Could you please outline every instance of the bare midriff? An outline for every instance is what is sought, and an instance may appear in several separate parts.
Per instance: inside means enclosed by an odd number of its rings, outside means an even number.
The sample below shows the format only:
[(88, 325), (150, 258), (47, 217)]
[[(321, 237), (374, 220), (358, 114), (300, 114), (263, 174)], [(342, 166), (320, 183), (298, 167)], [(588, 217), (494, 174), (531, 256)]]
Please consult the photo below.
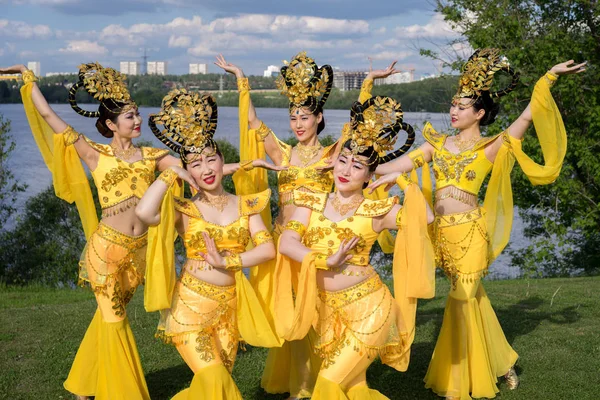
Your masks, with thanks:
[(183, 268), (189, 273), (198, 279), (216, 286), (229, 286), (235, 284), (235, 272), (233, 271), (220, 268), (216, 268), (209, 265), (204, 260), (188, 259)]
[(317, 284), (319, 289), (329, 291), (336, 291), (345, 289), (353, 286), (369, 278), (378, 272), (370, 265), (364, 266), (349, 264), (345, 264), (334, 270), (317, 270)]
[[(102, 218), (102, 222), (112, 228), (128, 236), (138, 236), (146, 232), (149, 227), (137, 217), (135, 213), (135, 207), (132, 207), (117, 214)], [(119, 204), (105, 209), (102, 211), (112, 211), (119, 208)]]

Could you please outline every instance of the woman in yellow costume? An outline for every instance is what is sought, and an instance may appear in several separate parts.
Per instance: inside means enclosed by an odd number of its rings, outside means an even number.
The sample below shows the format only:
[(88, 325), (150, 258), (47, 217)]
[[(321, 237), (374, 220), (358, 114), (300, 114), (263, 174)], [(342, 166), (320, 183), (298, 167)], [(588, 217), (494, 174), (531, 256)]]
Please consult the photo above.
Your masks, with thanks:
[[(258, 118), (250, 97), (250, 87), (242, 69), (219, 56), (215, 64), (236, 76), (239, 90), (240, 150), (243, 159), (259, 159), (269, 157), (276, 165), (289, 167), (278, 174), (279, 213), (273, 232), (276, 241), (295, 208), (293, 200), (294, 190), (318, 193), (330, 193), (333, 185), (333, 175), (326, 168), (339, 150), (341, 140), (328, 147), (322, 147), (317, 136), (325, 127), (323, 107), (329, 95), (333, 82), (333, 71), (329, 65), (318, 67), (314, 60), (300, 52), (290, 63), (281, 69), (281, 78), (278, 84), (289, 98), (290, 128), (300, 143), (293, 147), (283, 142)], [(320, 360), (312, 351), (315, 332), (310, 331), (306, 338), (284, 343), (283, 347), (270, 349), (261, 384), (267, 393), (289, 393), (291, 399), (310, 397), (318, 372)], [(267, 172), (259, 169), (239, 176), (235, 182), (238, 193), (250, 193), (268, 188)], [(272, 309), (274, 301), (272, 280), (267, 277), (273, 268), (252, 271), (251, 280), (258, 282), (265, 309)], [(370, 98), (374, 79), (386, 77), (397, 72), (393, 62), (387, 69), (370, 71), (362, 86), (359, 102)], [(389, 236), (382, 236), (381, 244), (387, 239), (387, 251), (391, 252), (393, 248)], [(271, 220), (269, 210), (265, 210), (262, 217), (269, 225)], [(349, 129), (346, 125), (341, 136), (346, 137)], [(411, 140), (405, 150), (411, 145)]]
[[(270, 190), (251, 195), (237, 196), (225, 192), (222, 183), (224, 161), (213, 136), (217, 125), (217, 105), (211, 96), (188, 92), (183, 89), (174, 89), (164, 99), (160, 113), (150, 118), (150, 125), (155, 135), (170, 148), (180, 155), (184, 168), (172, 167), (161, 174), (156, 182), (152, 184), (136, 208), (136, 215), (148, 225), (157, 225), (157, 240), (163, 244), (147, 254), (152, 260), (148, 268), (158, 272), (163, 269), (166, 274), (155, 273), (155, 277), (175, 275), (173, 234), (175, 230), (184, 240), (187, 259), (178, 280), (166, 279), (164, 291), (153, 291), (152, 296), (163, 296), (170, 293), (170, 308), (163, 310), (157, 333), (165, 342), (174, 344), (182, 357), (195, 374), (190, 387), (177, 395), (176, 399), (242, 399), (240, 394), (230, 375), (241, 340), (255, 346), (280, 346), (281, 342), (264, 313), (254, 291), (241, 268), (257, 266), (275, 257), (275, 249), (272, 238), (259, 214), (269, 204)], [(175, 182), (178, 177), (191, 182), (200, 190), (190, 199), (174, 196)], [(245, 249), (252, 240), (254, 247), (250, 250)], [(251, 162), (244, 162), (246, 169), (251, 168)], [(162, 124), (165, 129), (159, 130), (156, 124)], [(149, 277), (150, 283), (156, 288), (156, 283)]]
[[(500, 107), (492, 100), (510, 92), (518, 83), (518, 75), (496, 49), (483, 49), (475, 52), (464, 66), (458, 89), (450, 108), (451, 124), (459, 132), (453, 136), (438, 133), (428, 124), (424, 127), (423, 134), (426, 141), (420, 148), (388, 164), (379, 167), (376, 173), (387, 174), (372, 184), (371, 188), (393, 183), (400, 174), (423, 167), (423, 193), (431, 195), (432, 189), (428, 164), (432, 161), (436, 186), (434, 237), (437, 263), (450, 279), (451, 287), (438, 340), (425, 379), (426, 386), (442, 397), (450, 399), (493, 398), (499, 390), (497, 386), (497, 377), (505, 376), (509, 389), (515, 389), (520, 383), (513, 367), (518, 356), (508, 343), (481, 282), (493, 260), (499, 255), (508, 242), (513, 218), (513, 207), (510, 174), (515, 158), (533, 185), (550, 184), (558, 177), (566, 151), (566, 132), (558, 109), (549, 90), (560, 75), (583, 71), (585, 63), (572, 66), (573, 61), (555, 65), (535, 85), (530, 103), (521, 116), (499, 135), (491, 137), (482, 137), (480, 127), (493, 123)], [(538, 165), (523, 152), (521, 142), (532, 120), (542, 148), (545, 165)], [(491, 91), (494, 74), (503, 70), (512, 76), (511, 84), (505, 89), (495, 92)], [(482, 207), (478, 202), (478, 194), (485, 177), (492, 172)]]
[[(352, 108), (351, 132), (334, 164), (333, 172), (336, 190), (333, 194), (296, 192), (294, 198), (296, 208), (280, 239), (276, 273), (277, 291), (276, 315), (285, 332), (283, 337), (291, 340), (304, 335), (312, 326), (316, 332), (315, 351), (323, 361), (311, 399), (387, 399), (385, 395), (367, 387), (366, 371), (377, 355), (386, 364), (400, 371), (407, 370), (415, 328), (416, 298), (434, 295), (434, 254), (427, 232), (427, 226), (434, 217), (418, 187), (402, 175), (397, 182), (405, 190), (404, 205), (400, 207), (398, 197), (370, 201), (362, 195), (380, 160), (387, 160), (400, 130), (412, 131), (412, 127), (402, 122), (402, 112), (399, 104), (389, 97), (374, 97), (361, 104), (357, 102)], [(397, 229), (393, 268), (395, 299), (369, 262), (371, 247), (384, 229)], [(291, 292), (291, 272), (295, 263), (300, 263), (295, 302), (287, 293)]]
[[(134, 146), (131, 140), (141, 135), (141, 120), (137, 107), (130, 97), (123, 74), (97, 64), (85, 64), (80, 67), (79, 80), (69, 91), (69, 101), (76, 112), (85, 117), (97, 118), (96, 127), (100, 134), (113, 140), (109, 145), (99, 144), (73, 130), (48, 105), (36, 83), (37, 77), (23, 65), (0, 69), (0, 73), (22, 73), (24, 83), (21, 92), (28, 121), (46, 164), (52, 173), (55, 192), (61, 199), (76, 203), (88, 243), (81, 256), (79, 276), (80, 282), (90, 284), (99, 305), (81, 344), (64, 387), (81, 398), (94, 396), (98, 399), (148, 399), (149, 396), (134, 338), (127, 318), (126, 307), (139, 285), (144, 281), (147, 239), (147, 225), (137, 218), (134, 212), (135, 206), (146, 190), (154, 180), (155, 170), (163, 170), (181, 162), (168, 154), (168, 150)], [(97, 112), (86, 111), (77, 106), (75, 95), (81, 87), (101, 102)], [(96, 185), (102, 212), (102, 219), (99, 224), (88, 180), (81, 161), (89, 168)], [(240, 165), (230, 165), (229, 172), (235, 171)]]

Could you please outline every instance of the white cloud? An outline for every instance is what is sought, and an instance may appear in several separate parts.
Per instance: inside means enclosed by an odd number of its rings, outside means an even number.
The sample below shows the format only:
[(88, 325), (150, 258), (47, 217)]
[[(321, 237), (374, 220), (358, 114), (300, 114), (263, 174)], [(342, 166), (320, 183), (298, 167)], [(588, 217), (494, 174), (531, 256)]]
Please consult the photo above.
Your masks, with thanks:
[(72, 40), (74, 41), (69, 41), (67, 47), (59, 49), (59, 52), (65, 54), (79, 54), (91, 56), (92, 55), (96, 56), (100, 55), (104, 55), (108, 53), (108, 49), (105, 47), (100, 45), (96, 42), (92, 42), (87, 40)]
[(344, 58), (362, 58), (366, 59), (369, 57), (373, 60), (383, 60), (388, 61), (399, 60), (397, 61), (404, 60), (416, 54), (411, 51), (406, 50), (404, 51), (384, 51), (377, 53), (373, 54), (361, 52), (351, 53), (345, 55)]
[(191, 38), (188, 36), (181, 36), (171, 35), (169, 39), (168, 46), (172, 48), (177, 47), (188, 48), (191, 44)]
[(445, 21), (443, 15), (437, 12), (426, 25), (420, 25), (400, 26), (395, 29), (395, 34), (401, 38), (441, 38), (446, 37), (457, 36), (460, 34), (452, 30), (451, 26)]
[(12, 21), (5, 19), (0, 19), (0, 36), (9, 37), (15, 37), (23, 39), (29, 39), (34, 38), (45, 39), (52, 36), (52, 31), (48, 25), (31, 25), (21, 21)]

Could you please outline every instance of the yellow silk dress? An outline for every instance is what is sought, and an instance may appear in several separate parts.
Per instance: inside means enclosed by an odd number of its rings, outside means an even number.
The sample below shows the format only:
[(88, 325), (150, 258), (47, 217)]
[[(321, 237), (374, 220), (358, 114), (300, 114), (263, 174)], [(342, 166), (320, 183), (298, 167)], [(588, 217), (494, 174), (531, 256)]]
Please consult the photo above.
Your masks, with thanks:
[[(279, 140), (263, 122), (258, 129), (248, 129), (248, 113), (250, 98), (250, 90), (248, 79), (238, 79), (239, 99), (240, 148), (240, 160), (267, 159), (263, 140), (269, 135), (273, 135), (282, 155), (282, 165), (290, 167), (278, 173), (278, 191), (280, 208), (293, 205), (293, 194), (295, 190), (317, 193), (330, 193), (333, 186), (333, 177), (331, 171), (325, 172), (319, 169), (327, 164), (327, 159), (332, 156), (338, 142), (325, 148), (320, 159), (314, 163), (303, 167), (290, 164), (292, 147)], [(269, 393), (289, 393), (293, 397), (310, 397), (318, 372), (320, 361), (312, 352), (314, 332), (310, 331), (306, 338), (285, 343), (281, 348), (272, 348), (269, 353), (260, 385)], [(270, 268), (253, 269), (250, 279), (257, 289), (262, 306), (269, 311), (272, 321), (274, 304), (273, 289), (273, 278), (274, 262)], [(268, 187), (267, 173), (264, 169), (258, 168), (251, 171), (239, 171), (233, 176), (237, 194), (248, 194), (263, 190)], [(379, 235), (379, 242), (383, 250), (391, 254), (393, 250), (393, 240), (389, 232), (385, 231)], [(373, 80), (365, 80), (361, 89), (360, 99), (361, 103), (371, 96)], [(281, 219), (274, 224), (273, 234), (276, 244), (285, 222)], [(365, 194), (368, 198), (381, 199), (388, 196), (381, 188), (372, 194)], [(266, 225), (271, 226), (270, 209), (265, 209), (262, 214)], [(350, 126), (345, 125), (339, 141), (343, 143)]]
[(35, 108), (31, 96), (32, 83), (27, 83), (21, 90), (24, 106), (32, 132), (46, 164), (52, 173), (54, 186), (57, 196), (77, 206), (88, 242), (81, 256), (79, 273), (80, 283), (90, 284), (98, 303), (98, 308), (86, 332), (64, 386), (69, 392), (84, 396), (94, 396), (98, 399), (148, 399), (149, 395), (133, 334), (130, 327), (125, 308), (144, 278), (147, 235), (131, 236), (122, 233), (98, 220), (88, 180), (76, 150), (73, 145), (77, 140), (86, 140), (99, 154), (98, 166), (91, 173), (97, 188), (103, 216), (110, 216), (135, 206), (139, 199), (154, 180), (157, 160), (167, 154), (167, 150), (142, 147), (142, 160), (131, 163), (115, 158), (110, 146), (98, 144), (84, 137), (69, 127), (63, 133), (55, 134)]
[[(495, 137), (483, 138), (470, 149), (455, 155), (443, 146), (448, 135), (437, 134), (429, 124), (424, 127), (423, 136), (435, 148), (432, 163), (436, 187), (435, 201), (450, 197), (474, 207), (470, 211), (436, 216), (434, 227), (434, 241), (437, 263), (450, 279), (451, 287), (445, 310), (441, 329), (425, 379), (426, 386), (442, 397), (454, 397), (464, 400), (475, 398), (494, 398), (498, 392), (497, 378), (506, 374), (519, 357), (507, 341), (481, 282), (493, 260), (499, 255), (508, 242), (512, 225), (513, 209), (510, 175), (515, 159), (534, 185), (550, 184), (558, 177), (566, 151), (566, 135), (562, 119), (549, 90), (556, 78), (548, 74), (537, 82), (531, 100), (531, 108), (534, 124), (543, 152), (545, 165), (538, 165), (521, 150), (521, 141), (514, 138), (506, 131)], [(493, 164), (486, 158), (484, 147), (500, 137), (503, 143)], [(424, 168), (423, 176), (429, 176), (429, 166), (424, 161), (421, 149), (409, 153), (415, 168)], [(477, 197), (484, 180), (491, 171), (491, 175), (483, 205), (479, 206)], [(423, 193), (432, 193), (431, 183), (424, 181)]]
[[(197, 253), (207, 251), (202, 233), (207, 232), (214, 241), (219, 251), (237, 254), (245, 252), (250, 241), (256, 246), (272, 241), (272, 235), (266, 231), (256, 232), (252, 237), (249, 228), (249, 219), (251, 215), (260, 213), (269, 204), (270, 190), (252, 195), (238, 196), (239, 217), (227, 225), (220, 225), (207, 221), (192, 200), (174, 196), (170, 188), (161, 206), (161, 221), (156, 230), (164, 232), (174, 227), (174, 213), (178, 212), (189, 216), (188, 224), (183, 237), (187, 260), (178, 279), (169, 283), (173, 286), (167, 290), (156, 290), (150, 294), (161, 297), (163, 293), (172, 293), (169, 308), (162, 310), (157, 335), (167, 343), (174, 344), (194, 373), (194, 377), (189, 388), (177, 394), (174, 399), (241, 399), (241, 395), (230, 374), (234, 364), (239, 343), (244, 342), (254, 346), (269, 347), (278, 346), (282, 343), (264, 312), (254, 290), (241, 269), (235, 271), (235, 284), (228, 286), (219, 286), (204, 281), (195, 275), (196, 271), (212, 269)], [(165, 263), (167, 253), (174, 254), (174, 245), (171, 237), (160, 249), (147, 253), (153, 259), (150, 267), (156, 271), (160, 268), (174, 270), (174, 265)], [(154, 283), (154, 290), (159, 287)]]
[[(295, 205), (312, 210), (307, 227), (295, 220), (287, 222), (286, 229), (293, 230), (302, 237), (302, 244), (312, 251), (299, 264), (282, 255), (278, 255), (276, 273), (276, 290), (278, 301), (276, 305), (277, 328), (284, 338), (290, 340), (301, 337), (311, 328), (317, 332), (313, 350), (322, 358), (322, 366), (312, 395), (312, 399), (388, 399), (384, 395), (368, 387), (364, 377), (365, 371), (378, 355), (384, 364), (405, 372), (409, 363), (411, 345), (414, 339), (417, 298), (431, 298), (434, 294), (434, 262), (433, 249), (427, 233), (426, 204), (423, 196), (416, 185), (409, 185), (403, 206), (395, 217), (398, 229), (395, 245), (393, 270), (395, 299), (369, 262), (371, 249), (380, 234), (373, 229), (373, 219), (387, 215), (399, 201), (396, 197), (380, 200), (364, 200), (352, 216), (333, 222), (323, 214), (329, 195), (322, 193), (295, 192)], [(347, 263), (365, 268), (361, 272), (353, 272), (353, 276), (364, 276), (363, 280), (351, 287), (336, 291), (318, 290), (316, 282), (319, 267), (317, 259), (327, 257), (337, 251), (342, 241), (359, 237), (358, 245), (351, 251), (352, 258)], [(296, 299), (286, 294), (294, 291)], [(300, 272), (292, 276), (294, 269)]]

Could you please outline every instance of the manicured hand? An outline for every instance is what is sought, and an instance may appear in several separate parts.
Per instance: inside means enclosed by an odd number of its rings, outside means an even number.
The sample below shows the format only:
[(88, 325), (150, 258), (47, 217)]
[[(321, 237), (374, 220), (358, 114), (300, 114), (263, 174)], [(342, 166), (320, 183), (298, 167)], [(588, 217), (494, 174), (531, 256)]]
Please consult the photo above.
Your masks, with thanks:
[(233, 74), (238, 78), (243, 78), (244, 74), (241, 68), (233, 64), (227, 62), (221, 53), (216, 57), (217, 61), (214, 64), (221, 68), (227, 72)]
[(187, 170), (182, 168), (178, 166), (171, 166), (170, 168), (175, 172), (176, 172), (179, 178), (188, 183), (192, 187), (197, 190), (199, 190), (199, 187), (192, 176), (191, 175)]
[(18, 64), (8, 67), (4, 68), (0, 68), (0, 74), (13, 74), (22, 73), (27, 70), (26, 66), (22, 64)]
[(198, 252), (197, 254), (205, 261), (210, 265), (216, 268), (226, 268), (226, 263), (225, 258), (219, 253), (216, 245), (214, 239), (211, 238), (207, 232), (201, 232), (205, 243), (206, 252)]
[(587, 61), (579, 64), (571, 65), (574, 64), (574, 60), (571, 60), (555, 65), (549, 71), (557, 75), (562, 75), (575, 74), (583, 72), (586, 70)]
[(336, 268), (341, 266), (351, 259), (353, 255), (348, 254), (351, 250), (355, 248), (359, 241), (359, 237), (357, 235), (351, 239), (347, 240), (343, 239), (337, 252), (327, 258), (327, 268)]
[(268, 170), (277, 171), (287, 170), (290, 167), (286, 166), (279, 166), (272, 163), (267, 162), (266, 160), (261, 159), (257, 159), (252, 162), (252, 165), (256, 168), (263, 168)]
[(387, 68), (374, 70), (373, 70), (371, 65), (370, 67), (369, 74), (367, 75), (367, 79), (372, 79), (385, 78), (393, 74), (399, 73), (401, 71), (394, 68), (397, 61), (393, 61)]
[(369, 185), (368, 184), (369, 193), (373, 193), (375, 189), (382, 185), (386, 185), (384, 189), (387, 193), (396, 183), (397, 178), (401, 175), (401, 172), (394, 172), (389, 174), (384, 175), (377, 179)]

